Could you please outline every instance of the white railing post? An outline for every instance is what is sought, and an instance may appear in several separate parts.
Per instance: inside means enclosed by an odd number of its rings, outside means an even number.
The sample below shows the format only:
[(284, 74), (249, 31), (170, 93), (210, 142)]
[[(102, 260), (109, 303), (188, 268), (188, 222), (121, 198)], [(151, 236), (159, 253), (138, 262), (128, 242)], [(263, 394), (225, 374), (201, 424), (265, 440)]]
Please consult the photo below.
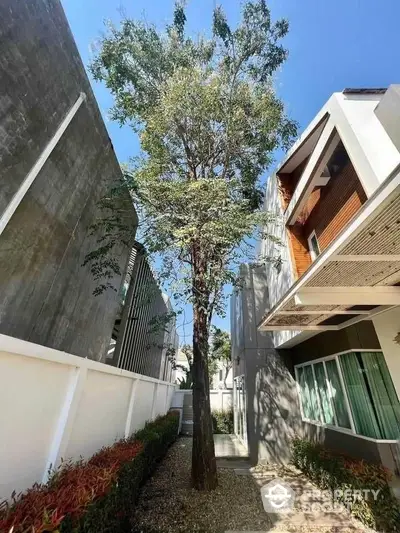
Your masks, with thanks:
[(134, 409), (134, 405), (136, 392), (139, 380), (140, 379), (134, 379), (132, 383), (131, 391), (128, 409), (126, 422), (125, 427), (125, 438), (129, 437), (131, 433), (131, 427)]
[(69, 381), (64, 401), (59, 416), (58, 421), (51, 445), (42, 481), (46, 483), (49, 477), (49, 471), (53, 468), (57, 466), (59, 461), (64, 457), (72, 430), (80, 398), (84, 389), (87, 377), (87, 368), (83, 366), (81, 367), (75, 367), (71, 368)]

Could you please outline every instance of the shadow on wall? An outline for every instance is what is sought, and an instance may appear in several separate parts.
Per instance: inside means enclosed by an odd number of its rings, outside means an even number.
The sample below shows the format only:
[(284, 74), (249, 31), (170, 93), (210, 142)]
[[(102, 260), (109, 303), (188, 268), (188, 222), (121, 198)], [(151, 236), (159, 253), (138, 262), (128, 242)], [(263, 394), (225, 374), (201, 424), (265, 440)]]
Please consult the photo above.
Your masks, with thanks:
[[(301, 434), (302, 429), (299, 403), (293, 367), (289, 351), (282, 350), (279, 352), (273, 348), (272, 332), (261, 332), (256, 331), (257, 345), (256, 349), (245, 349), (246, 367), (246, 379), (248, 444), (250, 460), (254, 464), (260, 461), (267, 461), (275, 463), (287, 463), (290, 459), (290, 443), (295, 434)], [(252, 323), (257, 324), (265, 309), (266, 284), (262, 291), (252, 290), (254, 305), (249, 306), (248, 312), (253, 312), (253, 316), (248, 317)]]

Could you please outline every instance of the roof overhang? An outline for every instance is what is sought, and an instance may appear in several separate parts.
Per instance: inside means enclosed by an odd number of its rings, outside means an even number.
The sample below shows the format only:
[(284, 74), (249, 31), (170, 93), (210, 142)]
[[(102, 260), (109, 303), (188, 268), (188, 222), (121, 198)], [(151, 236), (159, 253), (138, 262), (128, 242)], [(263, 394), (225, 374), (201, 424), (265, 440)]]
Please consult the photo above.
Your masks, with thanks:
[(348, 225), (341, 231), (337, 237), (317, 258), (307, 270), (263, 318), (258, 326), (259, 330), (271, 330), (320, 331), (341, 329), (362, 320), (367, 319), (394, 306), (400, 305), (400, 244), (400, 165), (398, 165), (388, 178), (375, 190)]

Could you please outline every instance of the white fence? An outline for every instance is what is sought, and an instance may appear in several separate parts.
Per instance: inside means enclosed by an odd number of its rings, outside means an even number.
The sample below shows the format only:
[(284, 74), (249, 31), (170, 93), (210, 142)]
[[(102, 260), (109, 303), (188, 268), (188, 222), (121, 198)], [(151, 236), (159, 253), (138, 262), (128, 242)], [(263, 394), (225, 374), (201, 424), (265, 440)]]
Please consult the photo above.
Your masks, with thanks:
[(134, 431), (143, 427), (146, 421), (168, 411), (176, 386), (170, 383), (137, 374), (0, 334), (0, 500), (8, 498), (13, 490), (20, 491), (29, 487), (35, 482), (46, 481), (49, 466), (59, 464), (61, 458), (77, 459), (81, 456), (87, 458), (103, 446), (111, 444), (117, 439), (131, 435)]
[[(210, 398), (211, 410), (224, 410), (226, 411), (232, 408), (233, 403), (232, 399), (233, 391), (229, 390), (218, 389), (216, 390), (210, 390)], [(176, 390), (171, 404), (175, 407), (183, 407), (183, 399), (185, 394), (192, 394), (192, 390), (185, 390)]]

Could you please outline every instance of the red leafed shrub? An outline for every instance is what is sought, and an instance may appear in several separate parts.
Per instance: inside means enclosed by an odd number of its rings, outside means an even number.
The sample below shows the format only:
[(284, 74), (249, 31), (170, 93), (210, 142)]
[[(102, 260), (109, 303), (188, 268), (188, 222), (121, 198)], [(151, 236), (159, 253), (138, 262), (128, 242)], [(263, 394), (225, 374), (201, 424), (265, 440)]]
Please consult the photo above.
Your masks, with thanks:
[(101, 450), (86, 463), (82, 462), (64, 464), (54, 475), (48, 485), (36, 485), (30, 489), (11, 507), (5, 510), (0, 516), (0, 532), (9, 532), (13, 526), (12, 533), (39, 533), (56, 531), (67, 514), (74, 520), (80, 518), (89, 504), (95, 500), (105, 495), (116, 480), (118, 472), (123, 464), (131, 460), (142, 451), (143, 445), (137, 441), (128, 441), (124, 440)]
[(138, 441), (122, 440), (109, 447), (104, 447), (91, 458), (88, 462), (89, 465), (106, 468), (115, 466), (119, 469), (121, 465), (134, 458), (139, 453), (142, 451), (143, 447), (142, 443)]

